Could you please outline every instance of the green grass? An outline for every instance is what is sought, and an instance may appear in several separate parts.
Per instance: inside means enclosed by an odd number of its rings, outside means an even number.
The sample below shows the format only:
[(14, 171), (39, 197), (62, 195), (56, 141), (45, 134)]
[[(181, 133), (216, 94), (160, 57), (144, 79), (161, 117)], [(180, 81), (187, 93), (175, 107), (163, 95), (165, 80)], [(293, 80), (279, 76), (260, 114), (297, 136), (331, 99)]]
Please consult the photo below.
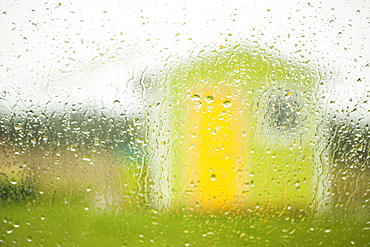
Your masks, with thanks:
[(271, 214), (257, 215), (253, 213), (234, 213), (230, 215), (190, 213), (185, 214), (171, 213), (161, 213), (151, 209), (124, 209), (116, 208), (111, 210), (93, 209), (86, 210), (86, 204), (79, 202), (69, 203), (33, 202), (24, 205), (9, 203), (1, 205), (0, 220), (0, 246), (159, 246), (366, 246), (370, 245), (370, 226), (365, 217), (356, 218), (348, 212), (342, 211), (337, 214), (332, 214), (324, 216), (308, 217), (284, 214), (280, 216)]

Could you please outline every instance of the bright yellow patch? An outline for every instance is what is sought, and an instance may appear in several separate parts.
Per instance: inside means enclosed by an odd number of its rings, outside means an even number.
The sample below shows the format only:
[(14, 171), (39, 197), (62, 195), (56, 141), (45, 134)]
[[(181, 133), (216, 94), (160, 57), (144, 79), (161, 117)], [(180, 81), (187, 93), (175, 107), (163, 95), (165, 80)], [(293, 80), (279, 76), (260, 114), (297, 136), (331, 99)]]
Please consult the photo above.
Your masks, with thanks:
[(202, 87), (195, 88), (188, 105), (189, 107), (187, 116), (186, 131), (187, 135), (186, 162), (190, 167), (189, 172), (189, 182), (191, 194), (188, 199), (188, 204), (197, 206), (205, 211), (235, 208), (236, 201), (235, 194), (242, 194), (242, 185), (240, 181), (237, 177), (245, 156), (245, 145), (241, 138), (243, 120), (242, 117), (241, 98), (237, 88), (227, 87)]

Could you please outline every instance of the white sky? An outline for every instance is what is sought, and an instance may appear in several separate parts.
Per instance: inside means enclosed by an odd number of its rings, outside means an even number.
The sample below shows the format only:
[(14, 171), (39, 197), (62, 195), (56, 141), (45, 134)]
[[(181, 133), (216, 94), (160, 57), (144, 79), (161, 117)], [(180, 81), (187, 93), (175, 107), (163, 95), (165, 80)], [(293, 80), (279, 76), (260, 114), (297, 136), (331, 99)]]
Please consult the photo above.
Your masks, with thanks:
[(126, 83), (138, 74), (148, 65), (165, 63), (166, 57), (191, 52), (196, 45), (221, 44), (226, 39), (257, 41), (279, 49), (283, 54), (294, 57), (301, 55), (308, 56), (322, 66), (328, 66), (336, 73), (328, 89), (332, 109), (345, 108), (347, 112), (357, 107), (357, 114), (366, 112), (369, 105), (360, 102), (369, 99), (370, 83), (370, 45), (370, 0), (335, 1), (247, 0), (234, 1), (204, 0), (172, 1), (168, 0), (146, 1), (85, 0), (77, 1), (26, 1), (20, 2), (2, 0), (0, 4), (1, 17), (0, 22), (0, 111), (18, 111), (34, 105), (38, 109), (59, 110), (65, 107), (64, 102), (91, 102), (99, 107), (111, 109), (115, 99), (122, 101), (121, 107), (127, 107), (134, 100), (122, 99), (133, 96)]

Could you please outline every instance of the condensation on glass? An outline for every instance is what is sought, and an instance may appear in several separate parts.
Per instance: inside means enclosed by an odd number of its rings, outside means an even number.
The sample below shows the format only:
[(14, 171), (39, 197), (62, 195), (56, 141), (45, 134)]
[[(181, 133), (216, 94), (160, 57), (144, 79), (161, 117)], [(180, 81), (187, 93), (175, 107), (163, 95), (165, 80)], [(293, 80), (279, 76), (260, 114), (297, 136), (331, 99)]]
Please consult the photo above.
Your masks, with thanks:
[(31, 1), (24, 3), (6, 1), (0, 4), (2, 46), (0, 54), (0, 245), (9, 246), (179, 246), (311, 246), (366, 246), (370, 244), (370, 182), (369, 145), (370, 51), (365, 42), (370, 35), (369, 22), (370, 10), (367, 1), (341, 1), (335, 3), (274, 1), (245, 3), (241, 1), (187, 2), (166, 2), (126, 3), (89, 1), (52, 3)]

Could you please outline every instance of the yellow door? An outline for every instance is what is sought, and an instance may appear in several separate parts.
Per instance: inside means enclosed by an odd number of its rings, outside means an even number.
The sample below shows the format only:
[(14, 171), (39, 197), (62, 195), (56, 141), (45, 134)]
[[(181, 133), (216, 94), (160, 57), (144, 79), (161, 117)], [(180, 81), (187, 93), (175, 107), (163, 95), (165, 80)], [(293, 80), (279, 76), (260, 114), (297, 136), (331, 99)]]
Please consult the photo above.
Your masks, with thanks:
[(212, 211), (224, 209), (229, 210), (238, 209), (246, 198), (242, 199), (243, 191), (243, 175), (245, 175), (245, 165), (248, 158), (246, 154), (246, 144), (247, 144), (245, 132), (245, 118), (243, 119), (242, 99), (240, 91), (237, 87), (224, 85), (218, 86), (202, 85), (193, 87), (190, 98), (188, 99), (185, 132), (185, 163), (188, 168), (188, 182), (184, 189), (187, 191), (186, 204), (201, 210)]

